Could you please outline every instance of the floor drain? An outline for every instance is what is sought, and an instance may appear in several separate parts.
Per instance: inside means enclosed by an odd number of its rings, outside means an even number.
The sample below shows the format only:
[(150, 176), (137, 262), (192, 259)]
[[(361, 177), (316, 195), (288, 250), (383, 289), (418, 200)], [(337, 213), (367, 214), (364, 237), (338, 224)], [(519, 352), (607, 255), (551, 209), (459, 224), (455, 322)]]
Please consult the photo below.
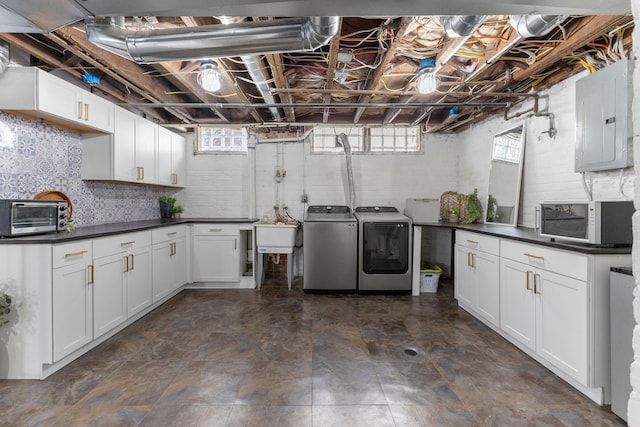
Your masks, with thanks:
[(417, 356), (418, 352), (415, 349), (411, 348), (406, 348), (404, 351), (405, 354), (409, 356)]

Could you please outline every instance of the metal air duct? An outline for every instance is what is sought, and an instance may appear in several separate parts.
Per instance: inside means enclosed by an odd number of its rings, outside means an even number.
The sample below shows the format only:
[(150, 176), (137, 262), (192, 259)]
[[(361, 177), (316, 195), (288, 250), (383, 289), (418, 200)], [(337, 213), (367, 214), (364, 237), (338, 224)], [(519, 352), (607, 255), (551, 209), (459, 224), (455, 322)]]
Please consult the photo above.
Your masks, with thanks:
[(197, 27), (135, 31), (127, 29), (112, 17), (105, 18), (88, 18), (85, 22), (87, 37), (91, 42), (104, 49), (138, 63), (151, 63), (203, 59), (208, 58), (291, 52), (312, 51), (328, 43), (338, 30), (340, 17), (323, 17), (289, 18), (266, 21), (233, 23), (229, 25), (213, 25)]
[(482, 24), (486, 18), (486, 15), (466, 16), (458, 15), (460, 16), (455, 16), (445, 17), (442, 22), (444, 30), (450, 38), (464, 37), (472, 35)]
[(4, 71), (8, 68), (10, 61), (10, 57), (9, 44), (5, 41), (4, 40), (0, 40), (0, 74), (4, 73)]
[[(250, 76), (253, 83), (256, 87), (263, 98), (266, 104), (277, 104), (272, 93), (272, 86), (269, 81), (269, 77), (263, 66), (262, 59), (255, 55), (242, 55), (240, 58), (245, 66)], [(230, 25), (245, 21), (243, 17), (224, 17), (218, 17), (224, 25)], [(280, 121), (282, 118), (277, 107), (271, 107), (269, 109), (275, 121)]]
[(554, 28), (562, 22), (566, 17), (562, 15), (524, 15), (520, 16), (510, 16), (510, 25), (517, 31), (519, 35), (525, 38), (543, 36), (549, 33)]

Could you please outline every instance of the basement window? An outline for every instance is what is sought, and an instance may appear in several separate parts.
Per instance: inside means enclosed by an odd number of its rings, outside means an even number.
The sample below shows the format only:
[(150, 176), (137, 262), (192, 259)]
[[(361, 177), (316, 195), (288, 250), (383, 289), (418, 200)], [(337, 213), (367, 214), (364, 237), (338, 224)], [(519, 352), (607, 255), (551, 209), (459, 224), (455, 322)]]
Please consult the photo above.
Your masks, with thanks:
[(196, 128), (196, 154), (211, 153), (245, 153), (249, 150), (247, 148), (248, 134), (245, 128), (241, 127), (218, 127), (200, 126)]
[(418, 126), (406, 127), (408, 126), (387, 126), (385, 127), (373, 127), (369, 129), (370, 134), (369, 141), (369, 151), (373, 153), (387, 152), (398, 153), (421, 153), (420, 132)]
[(493, 153), (492, 158), (495, 160), (499, 160), (514, 163), (519, 163), (520, 159), (521, 143), (521, 138), (518, 133), (517, 138), (509, 134), (505, 134), (500, 136), (496, 136), (494, 139)]
[(357, 127), (353, 126), (349, 127), (319, 126), (315, 126), (313, 134), (313, 138), (311, 146), (312, 153), (343, 153), (344, 151), (342, 145), (337, 144), (337, 136), (343, 133), (348, 136), (348, 140), (353, 152), (363, 152), (363, 137), (364, 135), (362, 127)]

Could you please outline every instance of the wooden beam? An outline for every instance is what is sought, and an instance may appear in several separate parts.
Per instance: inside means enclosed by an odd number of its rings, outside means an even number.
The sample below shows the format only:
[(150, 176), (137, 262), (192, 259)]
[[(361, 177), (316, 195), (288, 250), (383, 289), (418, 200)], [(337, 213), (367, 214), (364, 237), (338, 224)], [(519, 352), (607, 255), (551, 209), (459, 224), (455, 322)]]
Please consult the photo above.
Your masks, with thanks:
[[(397, 50), (408, 29), (413, 18), (402, 18), (401, 24), (396, 34), (396, 37), (387, 50), (375, 71), (368, 79), (365, 89), (372, 90), (377, 88), (384, 73), (394, 58)], [(358, 123), (365, 110), (363, 107), (356, 110), (353, 119), (353, 123)], [(371, 100), (371, 95), (364, 95), (359, 97), (357, 103), (367, 103)]]
[[(88, 41), (85, 34), (77, 27), (66, 27), (46, 36), (53, 41), (68, 49), (74, 54), (79, 56), (85, 61), (98, 68), (107, 75), (134, 91), (143, 98), (153, 103), (180, 102), (183, 98), (169, 94), (173, 89), (161, 80), (147, 74), (145, 69), (133, 62), (99, 48)], [(171, 108), (166, 110), (181, 120), (187, 123), (193, 118), (184, 111)]]
[[(267, 54), (266, 58), (274, 80), (276, 90), (282, 102), (289, 104), (294, 104), (294, 99), (290, 93), (286, 92), (281, 92), (282, 89), (289, 89), (288, 82), (284, 74), (284, 66), (281, 55), (275, 54)], [(292, 107), (287, 107), (283, 109), (287, 120), (291, 123), (295, 123), (296, 119), (295, 114), (295, 109)]]
[[(340, 18), (338, 26), (337, 36), (332, 37), (330, 44), (327, 73), (326, 74), (325, 89), (332, 89), (334, 86), (334, 80), (340, 43), (340, 37), (342, 25), (342, 18)], [(323, 113), (323, 123), (327, 123), (329, 118), (330, 110), (326, 108)], [(323, 102), (330, 103), (331, 99), (331, 93), (326, 93), (323, 98)]]

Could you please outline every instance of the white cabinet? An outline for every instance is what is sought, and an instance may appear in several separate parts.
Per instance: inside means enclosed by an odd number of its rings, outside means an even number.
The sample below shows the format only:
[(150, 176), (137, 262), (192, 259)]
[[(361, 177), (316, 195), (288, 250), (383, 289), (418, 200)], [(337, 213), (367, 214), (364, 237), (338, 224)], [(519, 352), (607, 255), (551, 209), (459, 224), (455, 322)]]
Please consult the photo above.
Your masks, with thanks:
[(93, 340), (93, 295), (92, 280), (93, 276), (92, 261), (92, 247), (91, 240), (71, 243), (56, 245), (52, 248), (53, 262), (52, 291), (53, 315), (53, 359), (55, 363)]
[(95, 239), (93, 243), (94, 253), (94, 338), (98, 337), (125, 321), (129, 317), (151, 305), (152, 301), (151, 268), (151, 237), (150, 232), (145, 231)]
[(187, 267), (186, 262), (186, 226), (180, 225), (179, 226), (163, 227), (152, 231), (153, 273), (152, 287), (153, 289), (153, 302), (157, 302), (186, 283), (187, 279), (186, 271)]
[(589, 256), (509, 241), (504, 241), (502, 247), (503, 259), (501, 271), (502, 295), (502, 330), (585, 386), (589, 385), (589, 311), (588, 284)]
[(158, 184), (157, 149), (157, 125), (122, 108), (115, 106), (114, 127), (114, 133), (109, 135), (88, 135), (83, 138), (83, 159), (81, 169), (81, 178), (89, 180), (109, 180), (149, 184)]
[(499, 253), (499, 238), (463, 231), (456, 231), (455, 260), (455, 295), (461, 305), (471, 310), (493, 325), (499, 326), (500, 320)]
[(193, 226), (193, 280), (197, 282), (236, 282), (240, 280), (240, 263), (239, 226), (235, 224), (213, 224), (197, 224)]
[(114, 131), (114, 106), (111, 102), (75, 85), (35, 67), (9, 67), (0, 77), (0, 88), (3, 94), (0, 100), (0, 109), (23, 113), (31, 116), (44, 118), (54, 123), (70, 128), (79, 130), (98, 131), (110, 133)]
[(187, 184), (185, 180), (186, 174), (186, 153), (185, 138), (162, 127), (158, 127), (158, 178), (159, 184), (168, 186), (183, 187)]

